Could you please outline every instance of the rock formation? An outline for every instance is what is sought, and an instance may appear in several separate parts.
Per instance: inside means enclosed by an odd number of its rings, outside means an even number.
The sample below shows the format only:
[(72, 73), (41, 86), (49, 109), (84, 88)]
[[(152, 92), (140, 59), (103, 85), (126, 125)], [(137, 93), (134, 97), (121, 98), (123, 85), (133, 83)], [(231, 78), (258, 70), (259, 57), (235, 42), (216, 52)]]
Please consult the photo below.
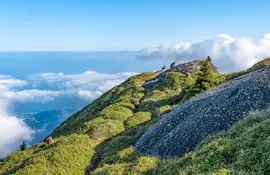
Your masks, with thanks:
[[(202, 66), (204, 61), (202, 60), (196, 60), (194, 61), (181, 64), (179, 64), (175, 66), (170, 70), (173, 72), (179, 72), (184, 74), (188, 73), (186, 72), (192, 73), (200, 71), (200, 70)], [(212, 64), (211, 59), (209, 56), (210, 60), (207, 57), (206, 61), (210, 61), (211, 62), (210, 65), (212, 69), (214, 72), (218, 72), (216, 67)]]
[[(198, 72), (200, 71), (203, 65), (204, 61), (205, 60), (195, 60), (195, 61), (184, 63), (176, 65), (174, 61), (171, 65), (171, 69), (165, 71), (160, 73), (158, 76), (153, 79), (150, 80), (143, 85), (143, 86), (146, 90), (147, 91), (151, 90), (153, 87), (161, 82), (165, 73), (168, 72), (179, 72), (183, 74), (188, 76), (189, 75), (193, 73)], [(214, 72), (218, 72), (216, 67), (211, 62), (210, 65), (212, 69)]]
[[(162, 118), (160, 121), (148, 129), (144, 134), (137, 142), (135, 146), (138, 151), (148, 154), (165, 157), (177, 157), (182, 155), (195, 149), (198, 144), (207, 137), (229, 129), (237, 122), (243, 119), (246, 114), (247, 113), (252, 110), (262, 110), (270, 106), (270, 67), (265, 67), (232, 80), (193, 98), (182, 104), (170, 113)], [(185, 64), (180, 66), (176, 66), (174, 70), (180, 67), (190, 67), (189, 70), (198, 69), (197, 67), (189, 64)]]

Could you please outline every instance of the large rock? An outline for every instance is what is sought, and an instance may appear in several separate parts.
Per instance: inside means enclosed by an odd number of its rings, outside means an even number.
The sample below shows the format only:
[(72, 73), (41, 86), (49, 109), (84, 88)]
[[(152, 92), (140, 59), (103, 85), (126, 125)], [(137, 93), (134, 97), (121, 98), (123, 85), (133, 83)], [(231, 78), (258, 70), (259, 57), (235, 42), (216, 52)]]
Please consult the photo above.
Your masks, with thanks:
[(196, 146), (205, 138), (222, 131), (225, 131), (232, 127), (235, 123), (244, 118), (249, 111), (254, 110), (261, 110), (267, 108), (270, 103), (270, 67), (264, 68), (237, 78), (208, 91), (182, 104), (150, 128), (137, 142), (135, 146), (137, 150), (143, 153), (165, 157), (174, 157), (181, 156), (186, 153), (195, 149)]

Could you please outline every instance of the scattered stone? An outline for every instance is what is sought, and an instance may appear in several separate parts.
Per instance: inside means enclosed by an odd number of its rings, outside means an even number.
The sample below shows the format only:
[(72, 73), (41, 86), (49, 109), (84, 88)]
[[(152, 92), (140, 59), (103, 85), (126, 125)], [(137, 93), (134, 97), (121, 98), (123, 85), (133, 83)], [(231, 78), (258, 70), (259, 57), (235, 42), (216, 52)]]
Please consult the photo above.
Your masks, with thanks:
[(50, 136), (46, 139), (48, 145), (54, 142), (53, 138)]

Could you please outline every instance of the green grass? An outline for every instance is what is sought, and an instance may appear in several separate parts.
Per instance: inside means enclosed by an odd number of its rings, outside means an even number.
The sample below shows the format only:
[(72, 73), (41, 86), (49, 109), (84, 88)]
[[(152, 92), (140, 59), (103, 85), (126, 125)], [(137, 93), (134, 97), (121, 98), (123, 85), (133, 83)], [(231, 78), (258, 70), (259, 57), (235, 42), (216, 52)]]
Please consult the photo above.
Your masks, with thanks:
[(255, 112), (251, 113), (248, 117), (238, 123), (232, 128), (228, 132), (216, 135), (205, 140), (197, 147), (195, 151), (189, 153), (180, 158), (172, 159), (160, 159), (142, 155), (136, 152), (133, 147), (129, 147), (115, 154), (105, 158), (99, 168), (95, 170), (93, 174), (108, 174), (113, 172), (116, 167), (121, 167), (120, 174), (142, 174), (161, 175), (165, 174), (169, 175), (182, 174), (190, 175), (199, 174), (206, 174), (219, 175), (236, 173), (237, 174), (252, 174), (261, 175), (270, 173), (270, 112), (269, 111)]
[(76, 175), (83, 174), (88, 166), (94, 153), (93, 149), (95, 144), (89, 137), (85, 135), (80, 135), (75, 134), (65, 137), (61, 137), (57, 139), (53, 143), (49, 145), (42, 143), (36, 145), (24, 151), (19, 151), (12, 154), (7, 157), (4, 161), (0, 163), (0, 173), (3, 174), (30, 175), (47, 174), (51, 174)]
[(98, 168), (93, 172), (91, 173), (94, 175), (122, 175), (127, 174), (131, 175), (148, 174), (157, 166), (158, 160), (157, 158), (153, 157), (146, 156), (144, 157), (139, 157), (129, 163), (125, 163), (107, 164), (99, 168)]

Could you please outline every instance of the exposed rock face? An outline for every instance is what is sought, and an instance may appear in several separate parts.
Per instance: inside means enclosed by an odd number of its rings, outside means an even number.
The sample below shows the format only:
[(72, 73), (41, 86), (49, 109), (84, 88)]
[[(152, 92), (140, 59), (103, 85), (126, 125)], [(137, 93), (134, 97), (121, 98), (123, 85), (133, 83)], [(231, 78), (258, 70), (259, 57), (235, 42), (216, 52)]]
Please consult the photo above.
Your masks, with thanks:
[(137, 142), (135, 146), (138, 151), (148, 154), (165, 157), (172, 157), (181, 156), (186, 153), (195, 149), (196, 146), (205, 138), (214, 134), (227, 130), (238, 121), (243, 119), (248, 112), (252, 110), (262, 110), (266, 108), (270, 105), (270, 67), (266, 67), (232, 80), (191, 99), (178, 107), (150, 128)]
[[(202, 60), (197, 60), (190, 62), (176, 65), (170, 67), (172, 68), (168, 70), (164, 72), (163, 72), (153, 79), (152, 79), (144, 84), (143, 86), (146, 90), (147, 91), (152, 89), (153, 87), (161, 82), (165, 73), (168, 72), (179, 72), (186, 75), (189, 75), (190, 73), (199, 72), (201, 69), (204, 61)], [(216, 67), (211, 63), (211, 67), (214, 72), (218, 72)], [(174, 61), (172, 64), (175, 63)]]

